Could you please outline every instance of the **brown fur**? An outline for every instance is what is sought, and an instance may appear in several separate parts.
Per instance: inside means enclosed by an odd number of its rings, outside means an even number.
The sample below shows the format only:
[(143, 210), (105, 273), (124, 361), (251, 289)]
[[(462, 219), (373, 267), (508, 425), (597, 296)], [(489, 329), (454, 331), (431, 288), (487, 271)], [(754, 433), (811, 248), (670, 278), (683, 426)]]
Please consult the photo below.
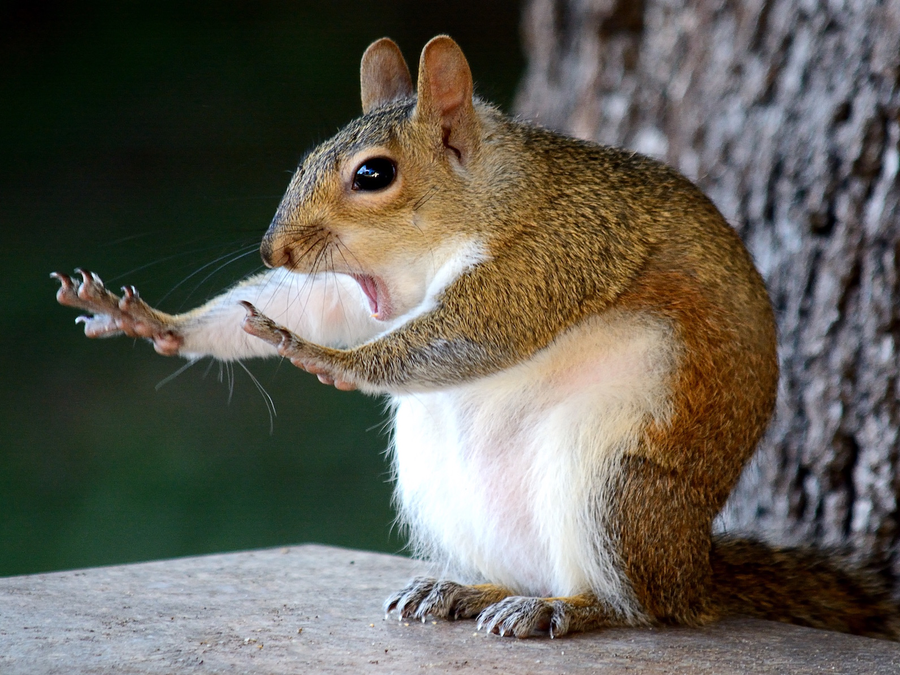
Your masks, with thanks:
[(788, 622), (811, 627), (893, 640), (900, 640), (900, 622), (896, 605), (892, 600), (884, 579), (875, 569), (867, 569), (842, 559), (840, 553), (798, 548), (777, 548), (758, 541), (720, 537), (714, 540), (710, 558), (715, 582), (714, 596), (718, 605), (727, 613), (750, 615), (765, 619)]
[[(742, 286), (730, 294), (720, 292), (723, 273), (706, 269), (707, 285), (697, 283), (703, 276), (668, 270), (666, 261), (659, 265), (664, 271), (648, 271), (623, 300), (625, 306), (661, 314), (673, 322), (683, 347), (673, 389), (674, 412), (667, 424), (648, 427), (640, 452), (625, 460), (616, 509), (618, 526), (616, 534), (626, 574), (640, 603), (654, 620), (692, 625), (705, 623), (721, 614), (712, 597), (713, 580), (709, 560), (712, 520), (719, 511), (760, 438), (774, 406), (777, 371), (772, 314), (760, 280), (744, 252), (731, 243), (732, 264), (744, 278), (725, 278), (729, 286)], [(729, 245), (724, 223), (716, 223), (714, 233)]]

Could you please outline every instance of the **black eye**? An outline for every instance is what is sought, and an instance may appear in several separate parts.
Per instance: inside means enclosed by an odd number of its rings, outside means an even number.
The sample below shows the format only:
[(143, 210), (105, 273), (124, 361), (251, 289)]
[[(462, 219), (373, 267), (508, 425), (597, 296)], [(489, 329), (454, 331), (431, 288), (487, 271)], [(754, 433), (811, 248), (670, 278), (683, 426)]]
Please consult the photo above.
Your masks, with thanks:
[(355, 174), (352, 186), (354, 190), (371, 191), (381, 190), (391, 184), (396, 174), (396, 167), (392, 161), (383, 157), (376, 157), (365, 161), (357, 170)]

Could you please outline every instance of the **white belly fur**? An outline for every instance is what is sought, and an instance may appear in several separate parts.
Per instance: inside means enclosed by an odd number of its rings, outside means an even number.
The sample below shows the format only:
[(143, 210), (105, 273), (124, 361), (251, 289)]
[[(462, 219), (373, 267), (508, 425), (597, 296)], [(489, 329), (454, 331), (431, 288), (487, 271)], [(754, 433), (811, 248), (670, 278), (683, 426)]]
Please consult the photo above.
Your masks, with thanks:
[(610, 312), (579, 324), (528, 361), (489, 377), (445, 390), (394, 396), (396, 415), (393, 448), (400, 520), (409, 530), (413, 551), (440, 566), (439, 573), (466, 582), (486, 581), (506, 586), (520, 594), (545, 597), (572, 595), (589, 590), (624, 614), (639, 612), (606, 533), (609, 493), (622, 454), (635, 446), (648, 420), (665, 420), (669, 414), (669, 385), (679, 351), (670, 326), (661, 319), (632, 313)]

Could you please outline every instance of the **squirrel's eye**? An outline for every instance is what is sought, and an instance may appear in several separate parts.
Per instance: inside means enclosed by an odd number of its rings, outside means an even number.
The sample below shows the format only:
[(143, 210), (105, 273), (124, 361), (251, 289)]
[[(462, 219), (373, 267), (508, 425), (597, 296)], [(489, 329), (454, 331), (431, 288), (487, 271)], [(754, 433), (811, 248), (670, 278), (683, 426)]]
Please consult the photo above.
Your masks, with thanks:
[(396, 167), (392, 161), (383, 157), (376, 157), (367, 160), (360, 165), (355, 174), (352, 186), (354, 190), (371, 191), (381, 190), (391, 184), (396, 174)]

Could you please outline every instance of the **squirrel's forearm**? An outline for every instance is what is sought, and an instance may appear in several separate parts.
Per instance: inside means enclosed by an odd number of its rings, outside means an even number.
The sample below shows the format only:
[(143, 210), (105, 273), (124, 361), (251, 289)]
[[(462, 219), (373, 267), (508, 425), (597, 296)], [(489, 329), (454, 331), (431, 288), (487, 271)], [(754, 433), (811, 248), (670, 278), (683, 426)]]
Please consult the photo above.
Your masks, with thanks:
[(184, 342), (178, 354), (190, 358), (209, 356), (223, 360), (276, 356), (276, 350), (266, 342), (255, 339), (241, 329), (241, 322), (245, 314), (240, 301), (250, 302), (302, 337), (320, 344), (338, 347), (349, 347), (360, 343), (377, 334), (384, 326), (367, 312), (357, 283), (347, 276), (333, 274), (311, 275), (294, 274), (281, 268), (255, 276), (229, 290), (193, 311), (173, 317)]
[(468, 272), (454, 282), (439, 299), (437, 307), (353, 348), (336, 348), (311, 339), (251, 302), (244, 304), (248, 314), (244, 322), (244, 330), (276, 348), (280, 354), (291, 359), (297, 365), (316, 373), (328, 373), (333, 379), (351, 383), (357, 388), (370, 393), (408, 392), (452, 385), (495, 373), (522, 360), (548, 344), (553, 338), (553, 330), (528, 330), (521, 327), (536, 325), (526, 317), (529, 313), (546, 312), (528, 284), (507, 285), (497, 297), (483, 297), (476, 300), (494, 311), (463, 312), (458, 305), (472, 302), (472, 287), (483, 287), (484, 276), (493, 274), (488, 265)]

